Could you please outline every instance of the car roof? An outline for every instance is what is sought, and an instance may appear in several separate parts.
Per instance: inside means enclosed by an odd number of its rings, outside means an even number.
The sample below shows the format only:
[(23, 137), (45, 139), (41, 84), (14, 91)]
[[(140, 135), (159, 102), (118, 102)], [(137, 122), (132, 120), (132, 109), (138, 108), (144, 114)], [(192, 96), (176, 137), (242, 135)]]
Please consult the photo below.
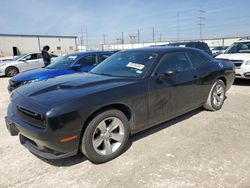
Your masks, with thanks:
[(158, 53), (158, 54), (174, 52), (178, 52), (195, 51), (199, 51), (199, 49), (187, 47), (183, 47), (167, 46), (163, 46), (161, 47), (147, 47), (134, 49), (124, 50), (125, 51), (132, 51), (145, 52)]
[(90, 51), (88, 52), (79, 52), (75, 53), (67, 54), (67, 56), (79, 56), (88, 55), (97, 54), (101, 54), (105, 53), (106, 54), (111, 54), (115, 52), (109, 51)]

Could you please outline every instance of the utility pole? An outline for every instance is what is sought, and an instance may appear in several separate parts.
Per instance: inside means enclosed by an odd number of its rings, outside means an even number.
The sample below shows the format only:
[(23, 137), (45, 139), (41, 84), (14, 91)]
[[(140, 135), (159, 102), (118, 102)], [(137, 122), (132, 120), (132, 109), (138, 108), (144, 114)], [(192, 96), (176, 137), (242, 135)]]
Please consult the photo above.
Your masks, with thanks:
[(121, 41), (121, 39), (120, 38), (116, 38), (117, 44), (117, 50), (119, 50), (119, 44)]
[(122, 49), (124, 49), (124, 36), (122, 31), (121, 33), (121, 37)]
[(161, 43), (162, 38), (162, 34), (160, 32), (159, 36), (159, 40)]
[(105, 46), (106, 42), (106, 36), (107, 35), (103, 34), (103, 43)]
[(140, 30), (138, 28), (137, 33), (137, 42), (140, 43)]
[(86, 27), (86, 51), (88, 51), (88, 32)]
[(180, 39), (180, 13), (181, 12), (177, 11), (177, 41), (181, 40)]
[(152, 34), (153, 42), (155, 42), (155, 31), (153, 26), (152, 30)]
[(82, 49), (83, 43), (83, 32), (81, 28), (81, 34), (80, 43)]
[(203, 10), (200, 9), (198, 10), (199, 14), (198, 20), (199, 20), (198, 26), (199, 26), (200, 39), (202, 39), (203, 35), (202, 37), (202, 30), (205, 25), (204, 23), (205, 17), (205, 13), (207, 13)]

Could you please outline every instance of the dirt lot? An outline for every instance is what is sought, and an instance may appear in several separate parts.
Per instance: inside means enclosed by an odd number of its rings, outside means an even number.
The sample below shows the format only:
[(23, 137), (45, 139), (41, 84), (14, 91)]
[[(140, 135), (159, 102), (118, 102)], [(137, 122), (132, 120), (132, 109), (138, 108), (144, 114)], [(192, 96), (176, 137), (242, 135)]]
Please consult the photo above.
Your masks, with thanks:
[(118, 158), (105, 164), (97, 165), (92, 164), (81, 155), (58, 161), (47, 161), (39, 159), (19, 144), (18, 137), (11, 137), (5, 128), (4, 117), (9, 100), (9, 95), (6, 89), (8, 78), (0, 78), (0, 183), (0, 187), (98, 187), (169, 187), (173, 188), (186, 187), (209, 187), (213, 188), (228, 187), (238, 187), (243, 188), (250, 187), (250, 82), (245, 81), (237, 82), (230, 90), (227, 94), (227, 99), (222, 110), (215, 112), (209, 112), (202, 109), (198, 109), (180, 117), (151, 129), (138, 134), (132, 138), (132, 143), (126, 152)]

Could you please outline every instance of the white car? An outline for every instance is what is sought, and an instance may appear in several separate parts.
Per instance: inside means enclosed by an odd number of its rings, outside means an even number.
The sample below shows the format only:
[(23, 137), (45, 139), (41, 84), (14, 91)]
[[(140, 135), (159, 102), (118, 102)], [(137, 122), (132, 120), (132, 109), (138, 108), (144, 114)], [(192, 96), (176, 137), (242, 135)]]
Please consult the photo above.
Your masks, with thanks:
[[(13, 60), (7, 61), (0, 61), (0, 76), (6, 76), (11, 77), (21, 72), (32, 69), (37, 68), (43, 67), (44, 65), (44, 64), (41, 53), (28, 53), (30, 54), (26, 54), (13, 58)], [(57, 57), (56, 55), (52, 55), (52, 57)]]
[(228, 47), (229, 46), (218, 46), (214, 47), (211, 49), (213, 56), (214, 57), (215, 57), (220, 54), (224, 53)]
[(217, 56), (216, 55), (216, 59), (226, 60), (230, 60), (235, 66), (235, 74), (236, 78), (241, 78), (250, 79), (250, 40), (241, 40), (234, 43), (229, 47), (227, 49), (224, 53)]

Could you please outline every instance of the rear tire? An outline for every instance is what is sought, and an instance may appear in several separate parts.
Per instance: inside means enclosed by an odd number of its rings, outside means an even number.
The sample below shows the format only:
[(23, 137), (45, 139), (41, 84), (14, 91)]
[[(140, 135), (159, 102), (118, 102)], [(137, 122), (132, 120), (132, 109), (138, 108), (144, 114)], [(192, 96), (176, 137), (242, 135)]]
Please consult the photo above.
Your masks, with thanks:
[(82, 141), (81, 146), (80, 144), (80, 149), (85, 156), (92, 162), (97, 164), (106, 162), (111, 160), (123, 153), (127, 145), (130, 133), (129, 124), (127, 117), (120, 111), (115, 109), (111, 109), (102, 112), (95, 116), (88, 124), (86, 129), (83, 134)]
[(7, 67), (5, 72), (6, 76), (11, 77), (12, 77), (19, 73), (19, 72), (18, 68), (17, 68), (13, 66), (9, 66), (11, 67)]
[(211, 89), (207, 100), (206, 103), (202, 106), (207, 110), (214, 111), (219, 110), (221, 109), (224, 103), (226, 90), (225, 89), (225, 85), (223, 81), (221, 80), (216, 80)]

